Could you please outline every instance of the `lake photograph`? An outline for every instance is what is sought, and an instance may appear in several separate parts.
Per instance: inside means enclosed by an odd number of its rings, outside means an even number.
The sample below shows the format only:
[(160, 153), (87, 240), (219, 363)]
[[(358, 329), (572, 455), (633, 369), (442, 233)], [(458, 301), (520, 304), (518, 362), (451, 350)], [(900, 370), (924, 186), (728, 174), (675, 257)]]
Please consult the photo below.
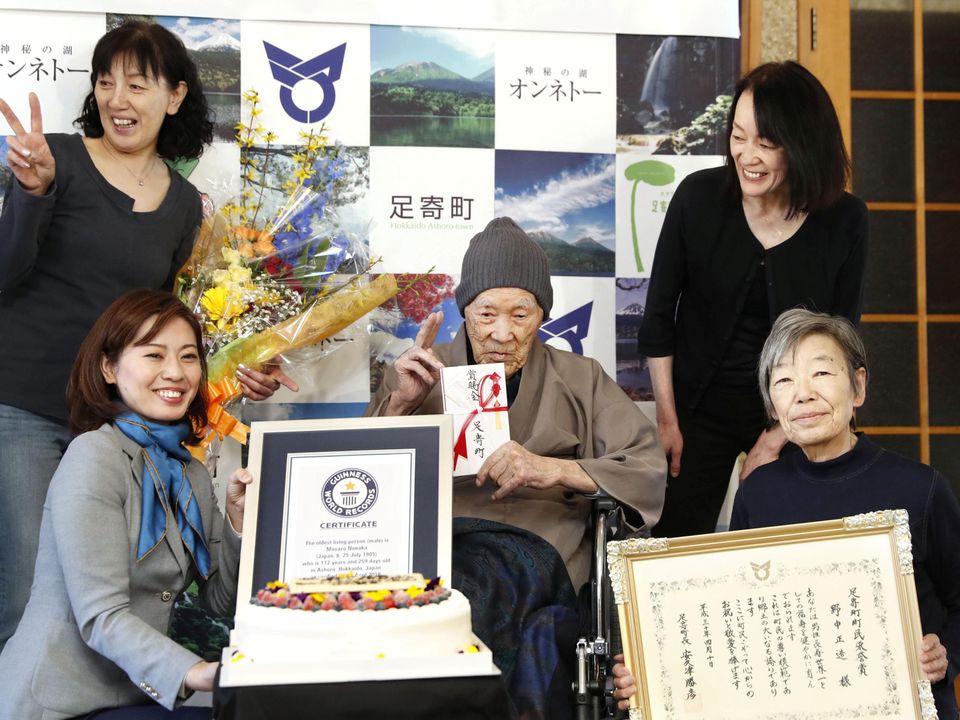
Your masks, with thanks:
[(240, 84), (240, 20), (142, 15), (108, 14), (106, 20), (107, 31), (117, 27), (127, 20), (133, 18), (161, 25), (174, 34), (182, 41), (191, 60), (196, 64), (207, 101), (214, 115), (214, 141), (233, 142), (235, 138), (235, 126), (240, 120), (241, 91)]
[(643, 319), (644, 310), (649, 282), (648, 278), (617, 278), (615, 299), (616, 307), (615, 323), (616, 331), (616, 382), (633, 401), (650, 401), (654, 400), (650, 375), (646, 357), (639, 352), (637, 341), (638, 332)]
[(462, 30), (385, 26), (371, 26), (370, 120), (372, 145), (399, 146), (493, 148), (495, 115), (493, 34), (480, 30)]

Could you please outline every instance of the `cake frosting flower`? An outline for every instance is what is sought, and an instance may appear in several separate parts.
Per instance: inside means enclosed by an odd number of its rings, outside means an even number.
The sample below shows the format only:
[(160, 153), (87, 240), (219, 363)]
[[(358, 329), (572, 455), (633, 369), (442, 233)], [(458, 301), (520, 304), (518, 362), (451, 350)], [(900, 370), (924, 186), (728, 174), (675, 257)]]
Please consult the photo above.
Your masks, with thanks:
[[(423, 586), (411, 585), (404, 589), (376, 588), (360, 591), (293, 593), (287, 584), (279, 581), (270, 582), (251, 599), (251, 603), (259, 606), (308, 611), (383, 611), (396, 608), (401, 609), (438, 603), (450, 597), (450, 590), (445, 588), (439, 578), (424, 580)], [(353, 578), (352, 574), (338, 576), (340, 582)], [(361, 575), (357, 580), (364, 580)]]

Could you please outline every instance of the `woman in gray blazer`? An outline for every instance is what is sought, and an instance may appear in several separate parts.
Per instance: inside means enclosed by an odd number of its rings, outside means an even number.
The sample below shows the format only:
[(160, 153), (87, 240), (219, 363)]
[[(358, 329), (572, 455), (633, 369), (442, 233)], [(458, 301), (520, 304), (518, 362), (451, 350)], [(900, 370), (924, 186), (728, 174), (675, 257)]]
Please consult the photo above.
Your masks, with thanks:
[[(216, 613), (232, 614), (235, 605), (244, 494), (251, 475), (237, 470), (228, 481), (225, 522), (217, 506), (209, 472), (183, 448), (206, 423), (206, 370), (200, 327), (193, 315), (170, 293), (135, 289), (114, 302), (91, 329), (78, 354), (68, 386), (72, 428), (80, 435), (71, 443), (53, 479), (44, 507), (39, 550), (31, 596), (17, 631), (0, 655), (0, 720), (63, 720), (77, 716), (96, 717), (99, 710), (152, 704), (157, 717), (186, 717), (198, 708), (175, 709), (192, 691), (212, 689), (217, 663), (207, 663), (166, 636), (175, 597), (195, 579), (200, 585), (202, 602)], [(109, 718), (145, 717), (140, 706), (126, 714), (111, 711)]]

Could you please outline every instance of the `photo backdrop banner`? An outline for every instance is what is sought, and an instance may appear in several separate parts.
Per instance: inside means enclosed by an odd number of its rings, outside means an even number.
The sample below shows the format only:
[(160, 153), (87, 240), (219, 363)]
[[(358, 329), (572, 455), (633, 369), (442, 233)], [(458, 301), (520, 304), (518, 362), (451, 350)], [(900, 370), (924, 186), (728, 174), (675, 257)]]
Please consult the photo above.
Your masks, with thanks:
[[(728, 0), (654, 6), (650, 3), (613, 3), (573, 33), (569, 3), (558, 3), (555, 18), (540, 7), (510, 26), (511, 10), (492, 19), (473, 9), (451, 19), (449, 9), (424, 19), (422, 7), (410, 12), (419, 25), (380, 24), (397, 13), (374, 2), (358, 2), (351, 15), (290, 22), (289, 7), (252, 10), (244, 4), (204, 3), (204, 17), (141, 14), (150, 4), (85, 3), (85, 13), (0, 9), (0, 94), (23, 120), (29, 119), (28, 92), (39, 94), (46, 132), (76, 132), (72, 124), (90, 87), (89, 67), (93, 47), (104, 31), (133, 16), (158, 22), (180, 36), (197, 65), (216, 120), (215, 141), (199, 161), (180, 170), (218, 206), (239, 193), (241, 166), (234, 135), (237, 122), (248, 122), (242, 94), (255, 89), (261, 98), (256, 122), (277, 135), (272, 153), (290, 159), (303, 132), (324, 132), (346, 162), (330, 205), (342, 230), (364, 239), (383, 272), (429, 274), (416, 296), (401, 296), (337, 339), (343, 350), (294, 375), (304, 390), (246, 408), (247, 420), (359, 415), (387, 364), (411, 344), (419, 323), (435, 308), (447, 314), (440, 340), (452, 338), (461, 320), (452, 296), (469, 239), (497, 215), (511, 215), (544, 249), (551, 261), (556, 304), (539, 335), (547, 343), (596, 358), (634, 400), (652, 400), (645, 358), (637, 354), (635, 341), (661, 224), (676, 186), (687, 174), (723, 163), (725, 122), (739, 70), (738, 3)], [(284, 165), (273, 166), (281, 183)]]

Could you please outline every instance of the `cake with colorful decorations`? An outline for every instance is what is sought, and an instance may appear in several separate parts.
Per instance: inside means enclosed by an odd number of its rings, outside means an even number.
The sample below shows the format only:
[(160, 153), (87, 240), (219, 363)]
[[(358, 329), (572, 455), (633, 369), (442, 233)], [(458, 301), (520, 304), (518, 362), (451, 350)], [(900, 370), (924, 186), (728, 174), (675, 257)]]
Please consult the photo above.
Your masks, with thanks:
[(235, 650), (231, 662), (262, 664), (277, 662), (309, 662), (321, 656), (341, 662), (367, 659), (373, 661), (453, 656), (462, 653), (477, 653), (478, 647), (472, 631), (469, 601), (458, 591), (444, 587), (438, 579), (428, 580), (415, 574), (395, 577), (343, 575), (331, 578), (304, 580), (289, 583), (273, 582), (256, 592), (249, 605), (238, 611), (236, 627), (231, 634), (231, 645)]

